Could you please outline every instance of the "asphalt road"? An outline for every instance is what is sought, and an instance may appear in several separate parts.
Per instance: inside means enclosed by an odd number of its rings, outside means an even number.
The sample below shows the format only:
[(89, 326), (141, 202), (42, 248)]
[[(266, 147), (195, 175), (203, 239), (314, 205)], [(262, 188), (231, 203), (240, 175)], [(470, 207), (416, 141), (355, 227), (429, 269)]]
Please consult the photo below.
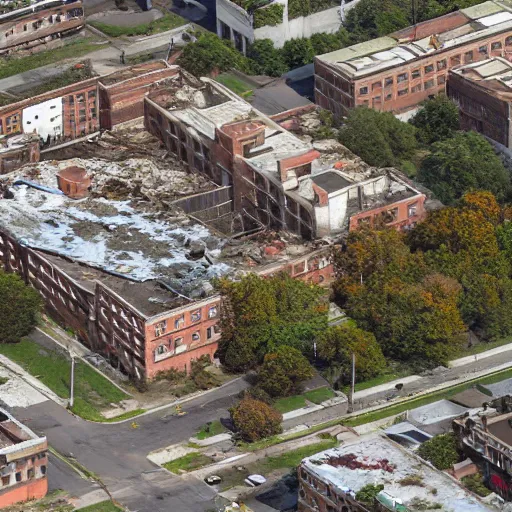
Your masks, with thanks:
[[(148, 452), (188, 439), (208, 421), (228, 416), (227, 410), (236, 400), (236, 396), (247, 384), (241, 380), (235, 380), (223, 387), (184, 404), (183, 409), (188, 414), (181, 417), (174, 416), (172, 407), (136, 419), (137, 428), (133, 428), (131, 421), (116, 425), (91, 423), (69, 414), (64, 408), (49, 400), (26, 408), (15, 408), (11, 411), (17, 418), (38, 433), (46, 435), (51, 446), (63, 455), (75, 457), (82, 465), (99, 476), (101, 480), (116, 499), (132, 511), (166, 511), (201, 512), (214, 506), (215, 492), (200, 480), (175, 477), (157, 467), (146, 458)], [(53, 458), (53, 474), (50, 479), (51, 488), (63, 488), (79, 494), (89, 489), (63, 463)]]

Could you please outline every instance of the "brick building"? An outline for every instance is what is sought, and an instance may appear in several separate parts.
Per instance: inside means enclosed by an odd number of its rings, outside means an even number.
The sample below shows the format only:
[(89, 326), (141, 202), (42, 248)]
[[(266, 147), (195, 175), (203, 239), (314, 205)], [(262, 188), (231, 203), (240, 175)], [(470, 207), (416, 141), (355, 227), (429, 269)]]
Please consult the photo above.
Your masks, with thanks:
[(447, 94), (459, 107), (461, 129), (469, 131), (474, 130), (490, 138), (508, 148), (512, 148), (511, 111), (512, 93), (512, 64), (507, 60), (501, 57), (495, 57), (481, 62), (466, 65), (449, 72), (447, 87)]
[[(322, 160), (319, 152), (270, 118), (253, 109), (250, 105), (221, 85), (209, 79), (196, 80), (184, 73), (149, 93), (145, 100), (145, 128), (163, 142), (168, 150), (187, 165), (191, 171), (204, 174), (218, 185), (232, 186), (233, 210), (241, 215), (243, 225), (240, 231), (262, 228), (290, 231), (306, 239), (338, 234), (365, 221), (372, 223), (376, 215), (385, 218), (384, 222), (402, 228), (421, 220), (425, 214), (423, 206), (425, 196), (397, 176), (398, 171), (388, 172), (369, 167), (350, 153), (348, 160), (333, 162)], [(286, 119), (280, 114), (276, 120), (286, 124)], [(363, 214), (351, 221), (351, 216)]]
[(389, 111), (396, 114), (413, 110), (424, 100), (444, 90), (449, 70), (465, 64), (484, 60), (494, 56), (507, 57), (512, 54), (512, 5), (505, 1), (490, 1), (412, 26), (389, 35), (315, 57), (315, 100), (318, 105), (331, 111), (338, 119), (346, 115), (350, 109), (363, 105), (382, 111)]
[[(333, 448), (304, 459), (298, 468), (299, 487), (298, 512), (406, 512), (417, 509), (421, 506), (430, 509), (449, 510), (453, 512), (465, 512), (469, 510), (476, 512), (490, 512), (495, 508), (479, 500), (475, 494), (468, 492), (453, 479), (443, 472), (436, 470), (409, 451), (390, 440), (375, 434), (345, 442), (337, 448)], [(381, 484), (385, 487), (376, 497), (374, 503), (368, 504), (357, 500), (356, 493), (367, 484), (377, 485)]]
[(44, 497), (48, 490), (47, 473), (48, 462), (47, 455), (47, 441), (45, 437), (39, 437), (4, 410), (0, 408), (0, 508), (8, 507), (16, 503)]
[(85, 25), (85, 19), (83, 6), (81, 0), (44, 0), (31, 5), (0, 14), (0, 55), (36, 48), (55, 39), (59, 39), (82, 29)]

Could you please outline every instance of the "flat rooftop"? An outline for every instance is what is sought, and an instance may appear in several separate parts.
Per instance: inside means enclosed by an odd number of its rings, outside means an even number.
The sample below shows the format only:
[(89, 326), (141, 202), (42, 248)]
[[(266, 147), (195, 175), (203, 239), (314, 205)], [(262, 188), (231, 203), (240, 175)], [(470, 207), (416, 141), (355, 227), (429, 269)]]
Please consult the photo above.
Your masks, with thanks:
[(487, 89), (498, 92), (508, 93), (512, 93), (512, 63), (501, 57), (495, 57), (480, 62), (464, 65), (450, 72), (472, 82), (481, 88)]
[[(411, 453), (379, 435), (371, 435), (359, 439), (358, 441), (325, 451), (304, 459), (302, 463), (309, 471), (325, 482), (329, 483), (343, 492), (354, 495), (367, 484), (383, 484), (385, 492), (397, 499), (401, 499), (405, 506), (414, 509), (414, 503), (427, 502), (432, 504), (431, 508), (452, 512), (480, 512), (496, 510), (480, 501), (456, 483), (444, 473), (433, 469)], [(423, 486), (411, 485), (407, 479), (412, 477), (416, 479), (421, 478)]]
[(331, 193), (343, 189), (355, 183), (348, 180), (338, 173), (333, 171), (328, 171), (323, 173), (314, 175), (311, 176), (312, 181), (317, 185), (328, 193)]
[(478, 5), (439, 17), (373, 40), (315, 57), (320, 61), (335, 69), (345, 76), (355, 79), (360, 78), (413, 61), (427, 55), (441, 53), (445, 50), (483, 39), (492, 35), (512, 30), (512, 5), (506, 1), (491, 0)]
[(509, 414), (504, 414), (488, 420), (488, 431), (493, 435), (509, 446), (512, 446), (512, 425), (511, 416), (510, 412)]
[(26, 441), (38, 439), (37, 435), (18, 421), (4, 409), (0, 408), (0, 456), (9, 448)]

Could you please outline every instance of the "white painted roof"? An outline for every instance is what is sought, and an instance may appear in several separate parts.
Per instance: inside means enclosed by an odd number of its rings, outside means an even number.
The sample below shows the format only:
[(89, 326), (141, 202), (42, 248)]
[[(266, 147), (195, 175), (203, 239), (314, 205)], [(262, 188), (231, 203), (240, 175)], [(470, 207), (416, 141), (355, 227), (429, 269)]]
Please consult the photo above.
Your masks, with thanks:
[(508, 12), (498, 12), (498, 13), (478, 19), (477, 21), (486, 27), (489, 27), (512, 20), (512, 13)]

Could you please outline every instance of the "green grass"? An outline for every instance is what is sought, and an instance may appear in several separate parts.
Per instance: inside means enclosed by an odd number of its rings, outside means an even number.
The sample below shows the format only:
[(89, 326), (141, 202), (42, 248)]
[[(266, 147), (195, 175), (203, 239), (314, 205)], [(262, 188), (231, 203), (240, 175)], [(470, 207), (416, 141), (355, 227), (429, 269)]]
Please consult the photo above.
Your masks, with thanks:
[(125, 510), (117, 506), (110, 500), (107, 500), (93, 505), (91, 505), (81, 509), (80, 510), (84, 512), (119, 512)]
[(178, 474), (180, 470), (191, 471), (199, 468), (209, 464), (213, 461), (211, 458), (206, 456), (199, 452), (193, 452), (184, 456), (164, 464), (163, 467), (172, 472)]
[(203, 440), (226, 432), (225, 428), (219, 420), (214, 420), (216, 421), (211, 422), (209, 426), (205, 424), (201, 429), (196, 435), (195, 437), (200, 440)]
[[(411, 374), (406, 371), (398, 371), (386, 373), (369, 380), (360, 382), (356, 382), (355, 387), (355, 392), (367, 389), (390, 382), (394, 380), (402, 378)], [(346, 394), (350, 392), (350, 386), (347, 385), (342, 388), (342, 391)]]
[(483, 342), (476, 344), (469, 348), (465, 348), (460, 352), (459, 357), (463, 357), (482, 353), (489, 350), (505, 345), (512, 343), (512, 338), (508, 337), (492, 342)]
[(283, 414), (307, 406), (306, 400), (318, 404), (336, 396), (334, 392), (328, 387), (324, 387), (306, 392), (300, 395), (296, 395), (279, 399), (272, 404), (277, 410)]
[(8, 77), (47, 65), (57, 63), (68, 58), (76, 58), (96, 50), (103, 48), (104, 46), (93, 43), (91, 39), (84, 38), (69, 43), (62, 47), (47, 51), (40, 52), (29, 56), (21, 57), (4, 58), (0, 60), (0, 79)]
[(252, 96), (253, 92), (252, 87), (248, 84), (239, 78), (229, 73), (225, 73), (220, 75), (216, 79), (216, 81), (222, 84), (240, 96), (246, 98)]
[(151, 22), (130, 27), (128, 26), (122, 26), (112, 25), (96, 21), (90, 21), (87, 23), (110, 37), (135, 36), (151, 35), (167, 31), (187, 24), (189, 22), (175, 13), (166, 13), (165, 15), (158, 19)]
[[(10, 344), (0, 344), (0, 353), (7, 357), (21, 366), (29, 373), (38, 379), (60, 397), (65, 399), (69, 398), (70, 386), (70, 373), (71, 363), (62, 355), (57, 352), (49, 350), (27, 339), (23, 339), (20, 343)], [(129, 397), (100, 374), (84, 363), (77, 361), (75, 365), (75, 403), (72, 412), (86, 419), (96, 421), (117, 421), (118, 417), (107, 420), (99, 413), (102, 408), (108, 408), (111, 403), (117, 403)], [(134, 411), (125, 414), (132, 416)]]
[(7, 383), (9, 379), (6, 377), (0, 377), (0, 386)]
[(320, 404), (325, 401), (335, 397), (336, 395), (332, 389), (326, 386), (306, 392), (303, 395), (307, 400), (316, 404)]
[(279, 399), (274, 402), (273, 407), (283, 414), (306, 406), (305, 398), (301, 395), (296, 395), (294, 396), (286, 397)]

